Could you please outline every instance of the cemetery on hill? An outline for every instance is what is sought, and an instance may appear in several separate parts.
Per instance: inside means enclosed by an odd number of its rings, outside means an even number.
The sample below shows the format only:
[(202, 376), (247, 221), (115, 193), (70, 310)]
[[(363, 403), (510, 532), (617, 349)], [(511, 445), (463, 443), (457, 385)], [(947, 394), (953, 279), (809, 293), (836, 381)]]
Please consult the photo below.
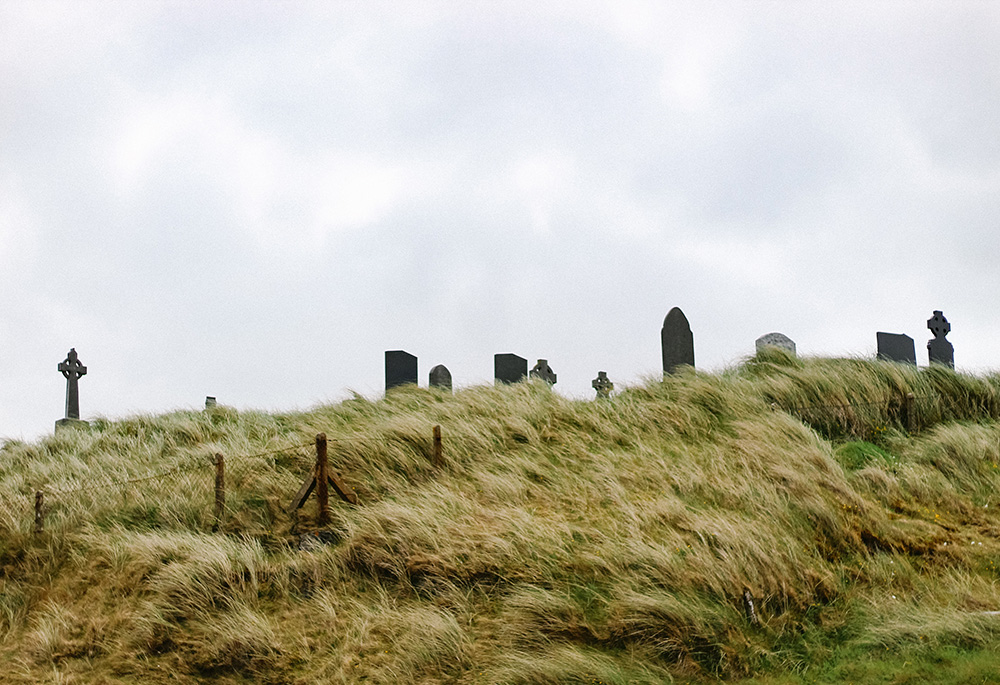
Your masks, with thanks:
[[(662, 370), (664, 374), (673, 374), (686, 366), (695, 367), (694, 336), (687, 318), (680, 308), (674, 307), (666, 315), (661, 330)], [(494, 383), (516, 383), (528, 378), (541, 380), (551, 385), (556, 385), (557, 375), (545, 359), (539, 359), (529, 372), (526, 359), (512, 353), (494, 354)], [(57, 367), (66, 379), (65, 417), (56, 421), (56, 429), (85, 426), (87, 422), (80, 420), (78, 381), (88, 370), (79, 360), (74, 347)], [(418, 384), (418, 357), (403, 350), (385, 351), (385, 392), (397, 387)], [(927, 342), (928, 364), (939, 364), (954, 368), (954, 353), (952, 344), (946, 338), (952, 327), (941, 311), (935, 310), (926, 325), (934, 337)], [(914, 340), (905, 334), (876, 332), (877, 359), (916, 365)], [(783, 333), (771, 332), (755, 340), (755, 349), (758, 353), (767, 347), (776, 347), (796, 355), (796, 343)], [(451, 391), (453, 386), (452, 376), (446, 365), (440, 364), (430, 369), (428, 387)], [(604, 371), (600, 371), (591, 384), (598, 398), (609, 396), (615, 386)], [(216, 398), (209, 395), (206, 399), (206, 407), (216, 405)]]

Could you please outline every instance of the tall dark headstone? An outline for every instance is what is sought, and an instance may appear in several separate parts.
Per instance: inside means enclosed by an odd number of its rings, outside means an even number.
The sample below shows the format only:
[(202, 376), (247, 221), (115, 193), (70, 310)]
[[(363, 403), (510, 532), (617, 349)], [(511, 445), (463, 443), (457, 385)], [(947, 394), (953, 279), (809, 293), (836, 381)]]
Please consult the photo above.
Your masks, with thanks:
[(386, 391), (394, 387), (407, 384), (418, 384), (417, 357), (401, 350), (385, 351), (385, 375)]
[(914, 340), (905, 334), (897, 334), (882, 332), (877, 332), (877, 358), (883, 360), (916, 365), (915, 347)]
[(452, 377), (450, 372), (445, 365), (437, 365), (430, 370), (429, 377), (429, 387), (442, 389), (452, 391)]
[(65, 360), (56, 367), (67, 380), (65, 410), (64, 418), (56, 421), (55, 429), (78, 425), (88, 425), (80, 419), (78, 379), (87, 373), (87, 367), (80, 362), (75, 348), (71, 348)]
[(934, 336), (927, 344), (929, 363), (944, 364), (954, 369), (954, 361), (953, 346), (945, 337), (951, 330), (951, 326), (941, 311), (935, 310), (931, 319), (927, 320), (927, 326)]
[(543, 380), (553, 386), (557, 381), (557, 376), (548, 364), (546, 359), (539, 359), (536, 365), (530, 370), (529, 375), (531, 378), (535, 378)]
[(682, 365), (694, 366), (695, 362), (694, 354), (693, 335), (689, 323), (682, 311), (675, 307), (670, 310), (665, 318), (661, 332), (661, 342), (664, 374), (672, 374)]
[(527, 360), (514, 354), (506, 353), (504, 354), (495, 354), (494, 358), (495, 378), (495, 382), (500, 383), (515, 383), (520, 381), (527, 377)]
[(605, 398), (609, 397), (614, 388), (614, 384), (608, 377), (605, 371), (598, 371), (598, 377), (592, 381), (592, 386), (595, 390), (597, 394), (597, 398)]

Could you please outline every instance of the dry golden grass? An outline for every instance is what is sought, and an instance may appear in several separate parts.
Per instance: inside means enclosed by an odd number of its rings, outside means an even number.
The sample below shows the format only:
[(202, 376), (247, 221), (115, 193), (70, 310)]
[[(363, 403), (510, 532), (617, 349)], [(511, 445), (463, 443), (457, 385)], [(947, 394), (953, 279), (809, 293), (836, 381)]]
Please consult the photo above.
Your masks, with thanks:
[[(771, 350), (721, 374), (685, 373), (625, 390), (607, 401), (569, 401), (539, 383), (465, 389), (453, 395), (410, 388), (373, 403), (361, 397), (295, 414), (241, 413), (225, 408), (106, 422), (33, 443), (7, 442), (0, 450), (0, 652), (9, 682), (652, 683), (737, 679), (764, 673), (811, 678), (838, 659), (906, 652), (931, 661), (942, 647), (987, 651), (998, 647), (999, 611), (997, 486), (1000, 482), (1000, 380), (861, 360), (798, 359)], [(314, 502), (295, 515), (285, 509), (312, 463), (311, 442), (318, 431), (329, 436), (331, 464), (359, 494), (359, 506), (335, 503), (324, 544), (299, 538), (314, 529)], [(227, 504), (223, 521), (213, 519), (214, 453), (227, 457)], [(45, 533), (32, 535), (32, 503), (37, 488), (46, 492)], [(431, 466), (431, 427), (442, 425), (447, 465)], [(916, 433), (908, 434), (903, 398), (914, 393)]]

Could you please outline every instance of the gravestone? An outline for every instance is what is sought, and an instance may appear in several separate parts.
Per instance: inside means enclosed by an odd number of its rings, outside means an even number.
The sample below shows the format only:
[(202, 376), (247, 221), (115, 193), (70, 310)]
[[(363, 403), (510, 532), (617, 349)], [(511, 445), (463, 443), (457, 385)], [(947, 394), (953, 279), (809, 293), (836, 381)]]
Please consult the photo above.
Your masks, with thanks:
[(515, 383), (520, 381), (527, 377), (527, 360), (514, 354), (506, 353), (504, 354), (495, 354), (494, 361), (495, 375), (495, 382), (500, 383)]
[(531, 370), (528, 375), (532, 378), (537, 378), (545, 381), (551, 385), (556, 383), (557, 376), (550, 367), (545, 359), (539, 359), (536, 365)]
[(75, 348), (71, 348), (65, 360), (56, 367), (67, 380), (65, 410), (65, 418), (55, 421), (55, 427), (56, 431), (64, 428), (76, 426), (88, 426), (87, 422), (80, 420), (78, 379), (87, 373), (87, 367), (80, 362)]
[(687, 319), (679, 308), (675, 307), (670, 310), (665, 318), (661, 332), (661, 340), (663, 367), (664, 374), (672, 374), (682, 365), (694, 366), (695, 362), (694, 357), (693, 334)]
[(782, 333), (774, 332), (762, 336), (755, 341), (755, 348), (757, 353), (761, 353), (762, 349), (768, 346), (780, 348), (789, 351), (792, 355), (796, 355), (796, 346), (794, 342)]
[(598, 371), (598, 377), (592, 381), (592, 386), (595, 390), (597, 394), (597, 398), (605, 398), (609, 397), (614, 388), (613, 382), (607, 377), (607, 373), (604, 371)]
[(409, 384), (417, 385), (418, 380), (417, 357), (402, 350), (385, 351), (385, 386), (387, 391), (394, 387)]
[(907, 335), (882, 332), (877, 332), (877, 358), (883, 360), (916, 365), (915, 347), (914, 340)]
[(205, 410), (217, 406), (217, 398), (213, 396), (206, 396), (205, 401)]
[(429, 387), (442, 389), (452, 391), (452, 377), (450, 372), (445, 365), (437, 365), (430, 370), (429, 377)]
[(954, 368), (953, 346), (945, 337), (951, 330), (951, 326), (941, 311), (935, 310), (931, 319), (927, 320), (927, 326), (935, 337), (927, 343), (929, 363), (942, 364)]

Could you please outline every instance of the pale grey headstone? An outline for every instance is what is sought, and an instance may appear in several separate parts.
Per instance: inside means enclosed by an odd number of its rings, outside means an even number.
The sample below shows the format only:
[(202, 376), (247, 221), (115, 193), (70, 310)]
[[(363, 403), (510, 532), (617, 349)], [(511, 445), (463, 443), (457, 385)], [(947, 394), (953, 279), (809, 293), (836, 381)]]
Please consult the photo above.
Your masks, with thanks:
[(927, 327), (935, 337), (927, 343), (929, 363), (942, 364), (954, 368), (954, 361), (953, 346), (945, 337), (951, 330), (951, 326), (941, 311), (935, 310), (931, 319), (927, 320)]
[(796, 346), (794, 342), (782, 333), (772, 332), (758, 338), (755, 342), (755, 348), (758, 353), (764, 348), (768, 346), (776, 347), (787, 350), (794, 355), (796, 354)]
[(675, 307), (668, 312), (661, 330), (661, 341), (663, 368), (664, 374), (674, 373), (680, 366), (685, 365), (694, 366), (695, 362), (694, 354), (693, 335), (687, 319), (679, 308)]
[(386, 390), (402, 385), (411, 384), (416, 385), (418, 381), (417, 357), (402, 350), (385, 351), (385, 376)]
[(529, 373), (530, 378), (537, 378), (545, 381), (552, 385), (554, 385), (557, 381), (557, 376), (550, 367), (545, 359), (539, 359), (536, 364)]
[(907, 335), (882, 332), (877, 332), (877, 358), (883, 360), (916, 365), (915, 347), (914, 340)]
[(520, 381), (527, 377), (527, 360), (515, 354), (507, 353), (502, 354), (495, 354), (494, 359), (495, 375), (495, 382), (500, 383), (515, 383)]
[(437, 365), (430, 370), (429, 377), (429, 387), (444, 389), (452, 391), (452, 377), (450, 372), (445, 365)]

